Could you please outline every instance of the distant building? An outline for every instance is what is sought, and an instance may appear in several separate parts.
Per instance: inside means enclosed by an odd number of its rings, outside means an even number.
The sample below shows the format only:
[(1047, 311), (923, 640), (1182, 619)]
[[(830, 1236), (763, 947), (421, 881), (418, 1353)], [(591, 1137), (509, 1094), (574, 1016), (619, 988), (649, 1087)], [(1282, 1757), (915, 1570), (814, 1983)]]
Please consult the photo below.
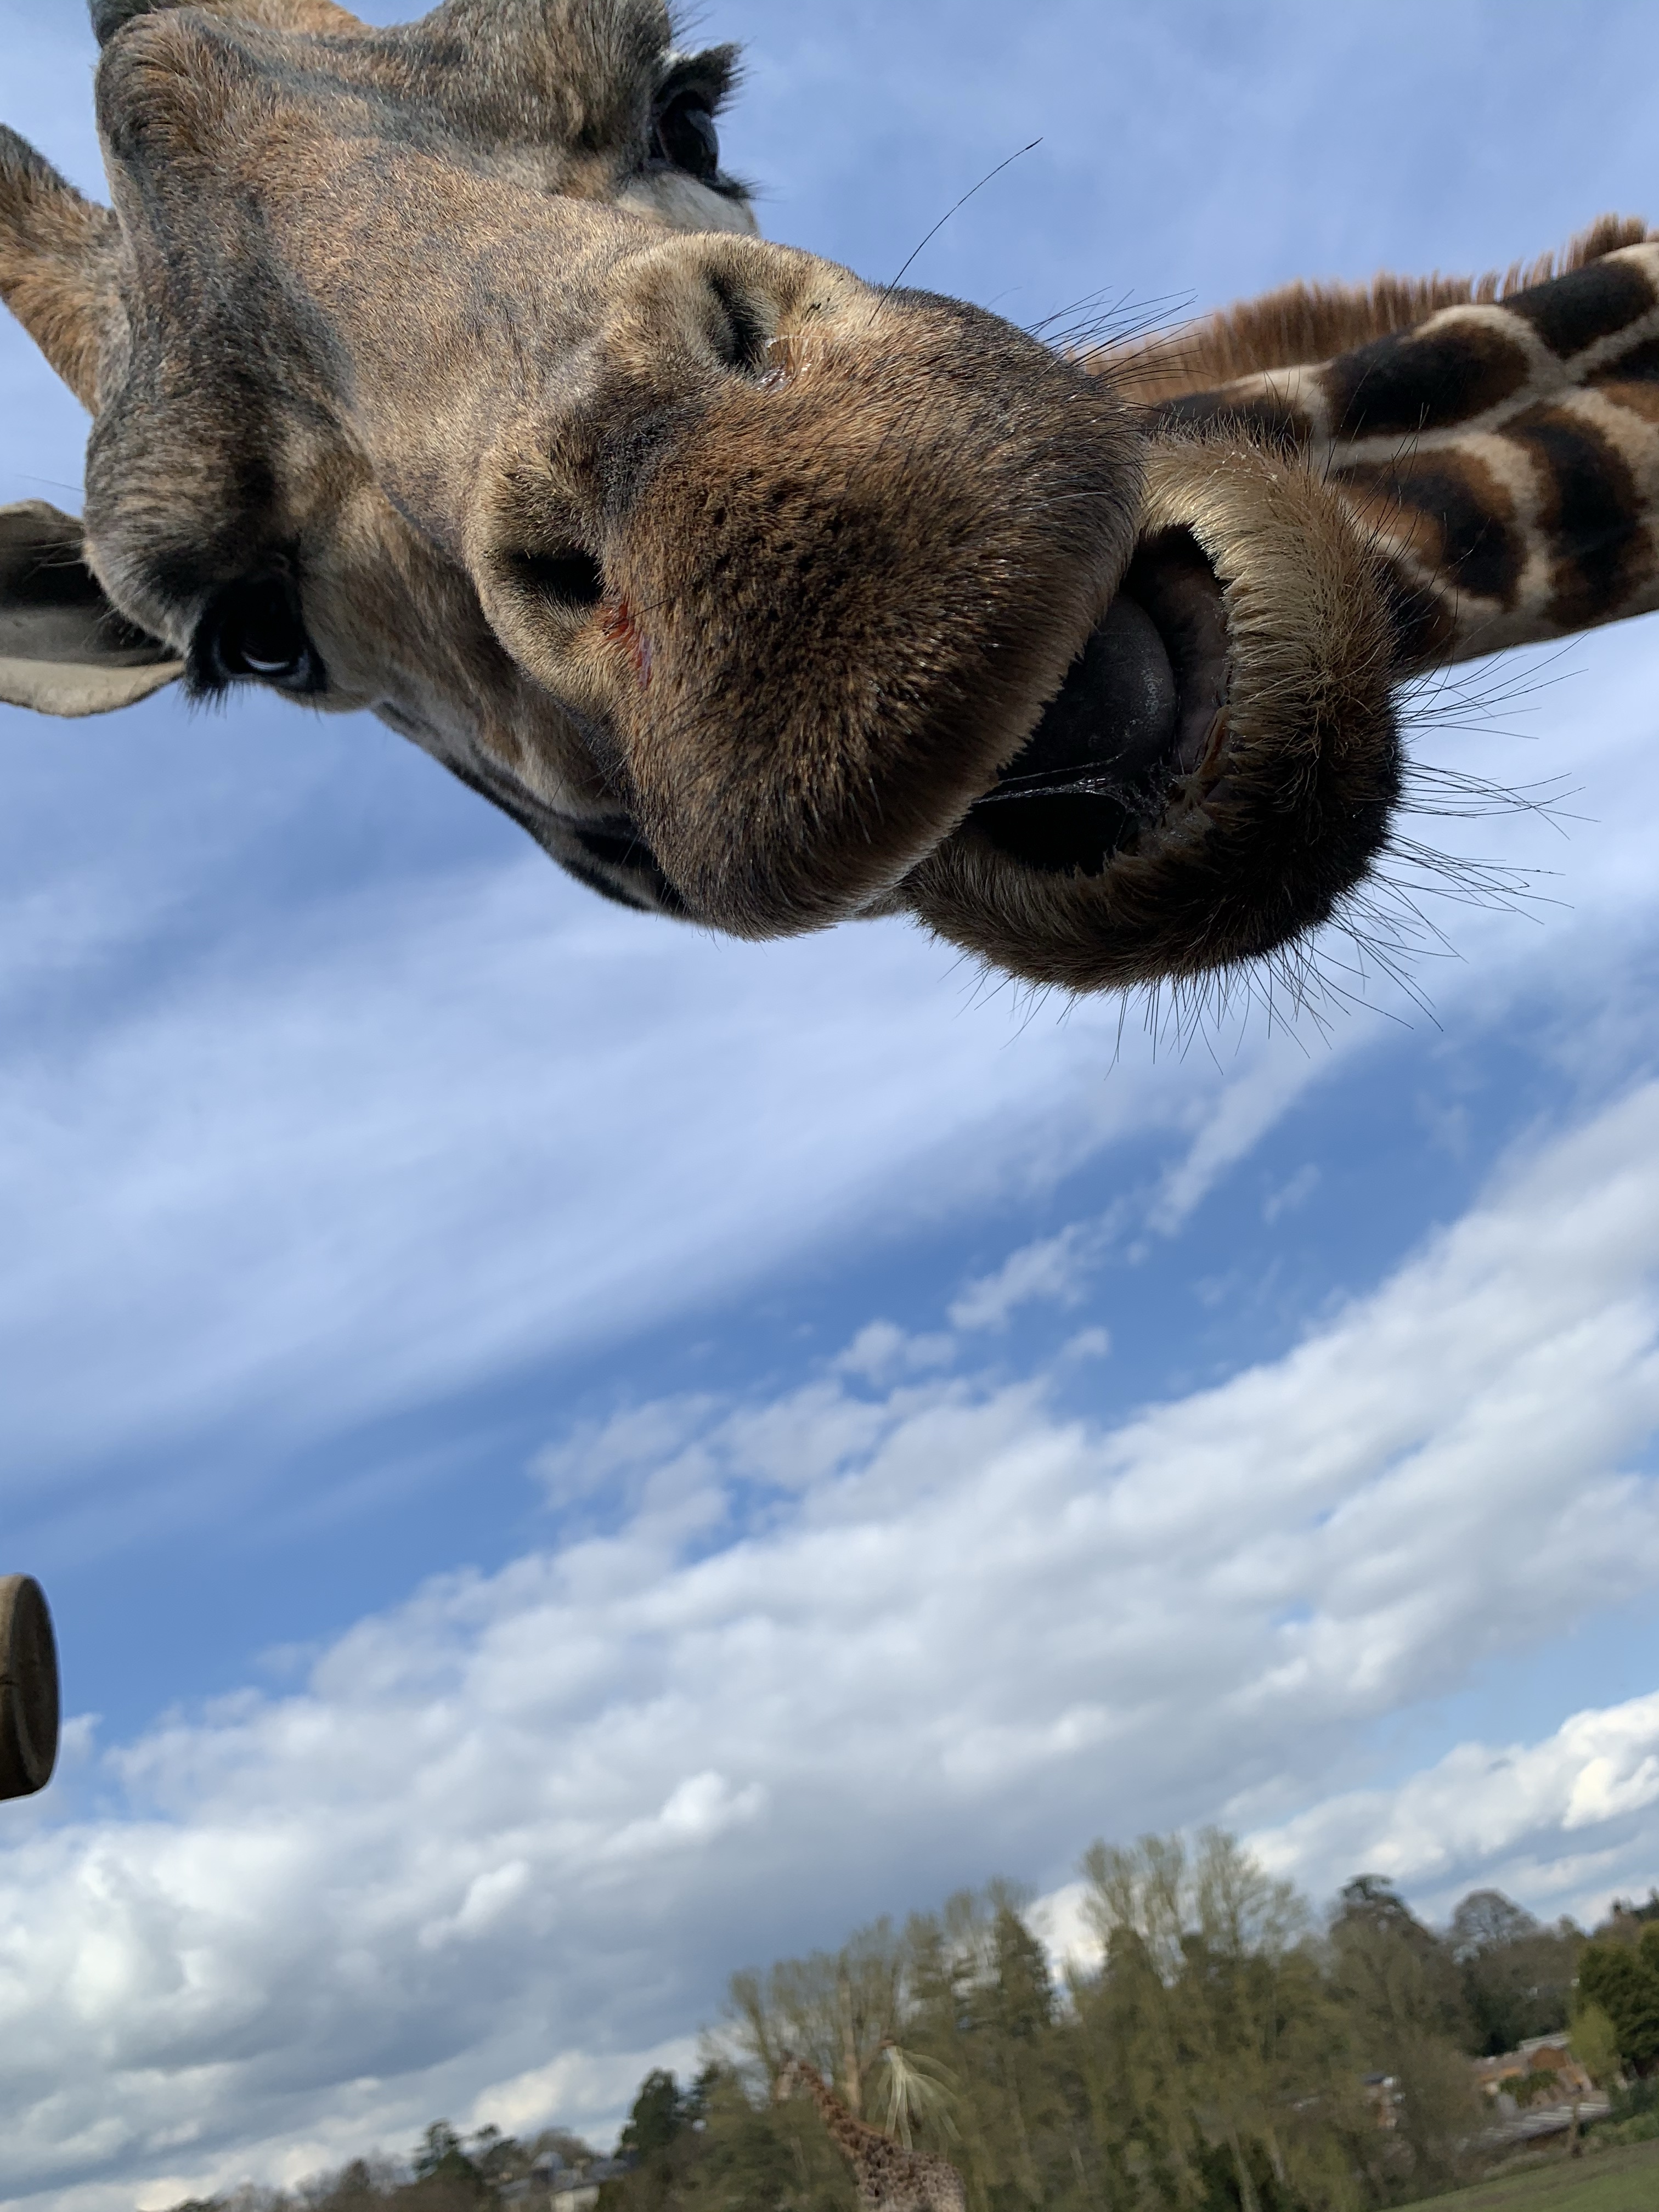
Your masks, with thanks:
[(597, 2159), (574, 2165), (566, 2162), (556, 2152), (547, 2152), (537, 2160), (527, 2175), (506, 2185), (500, 2193), (502, 2203), (514, 2207), (514, 2212), (593, 2212), (603, 2183), (628, 2172), (633, 2161), (628, 2159)]
[(1476, 2080), (1486, 2098), (1492, 2119), (1487, 2137), (1495, 2143), (1521, 2143), (1566, 2134), (1576, 2126), (1606, 2114), (1608, 2102), (1573, 2055), (1565, 2032), (1524, 2040), (1514, 2051), (1474, 2061)]
[[(1474, 2061), (1477, 2081), (1490, 2101), (1496, 2103), (1507, 2095), (1514, 2110), (1539, 2100), (1531, 2085), (1537, 2076), (1553, 2075), (1551, 2102), (1559, 2103), (1595, 2097), (1595, 2087), (1580, 2063), (1572, 2056), (1568, 2034), (1561, 2032), (1522, 2041), (1514, 2051)], [(1528, 2086), (1518, 2094), (1513, 2085), (1522, 2082)]]

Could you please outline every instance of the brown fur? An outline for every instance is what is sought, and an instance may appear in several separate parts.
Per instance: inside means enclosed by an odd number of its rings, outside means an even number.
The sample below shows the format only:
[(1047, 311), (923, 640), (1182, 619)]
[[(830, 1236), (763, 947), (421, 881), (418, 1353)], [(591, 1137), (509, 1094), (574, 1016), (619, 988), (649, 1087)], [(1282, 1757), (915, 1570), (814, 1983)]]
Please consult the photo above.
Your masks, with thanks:
[(191, 6), (206, 12), (275, 31), (345, 38), (362, 33), (362, 22), (330, 0), (93, 0), (93, 17), (100, 41), (107, 41), (128, 20), (164, 6)]
[(119, 237), (110, 211), (83, 200), (46, 161), (8, 133), (0, 131), (0, 297), (32, 336), (52, 366), (88, 408), (94, 407), (103, 359), (116, 327), (112, 301)]

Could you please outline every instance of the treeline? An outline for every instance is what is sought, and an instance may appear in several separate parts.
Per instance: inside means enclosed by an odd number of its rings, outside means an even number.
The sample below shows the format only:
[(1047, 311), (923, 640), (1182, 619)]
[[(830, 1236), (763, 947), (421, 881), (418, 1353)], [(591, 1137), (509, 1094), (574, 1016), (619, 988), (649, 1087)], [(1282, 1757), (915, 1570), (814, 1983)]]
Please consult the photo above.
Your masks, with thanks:
[(773, 2106), (766, 2091), (786, 2051), (812, 2063), (858, 2115), (919, 2148), (944, 2153), (962, 2172), (975, 2212), (1367, 2212), (1456, 2186), (1492, 2160), (1491, 2121), (1470, 2060), (1582, 2022), (1608, 2075), (1649, 2063), (1625, 2024), (1650, 2018), (1624, 1998), (1627, 1966), (1602, 1970), (1601, 2009), (1586, 2015), (1577, 1985), (1582, 1958), (1633, 1960), (1638, 1976), (1659, 1964), (1659, 1930), (1626, 1911), (1592, 1944), (1568, 1921), (1548, 1928), (1495, 1891), (1472, 1893), (1438, 1934), (1417, 1918), (1388, 1881), (1364, 1875), (1348, 1883), (1322, 1925), (1290, 1884), (1271, 1879), (1231, 1837), (1212, 1831), (1190, 1852), (1175, 1838), (1092, 1850), (1085, 1860), (1085, 1910), (1101, 1961), (1057, 1983), (1018, 1895), (1001, 1885), (953, 1899), (942, 1913), (866, 1928), (840, 1950), (733, 1976), (727, 2021), (690, 2091), (655, 2075), (644, 2086), (629, 2131), (638, 2163), (603, 2191), (600, 2212), (853, 2212), (852, 2178), (809, 2106)]
[(493, 2204), (547, 2205), (549, 2160), (601, 2177), (600, 2212), (856, 2212), (853, 2179), (809, 2103), (774, 2104), (769, 2088), (786, 2051), (814, 2065), (857, 2115), (904, 2141), (951, 2158), (980, 2212), (1372, 2212), (1458, 2185), (1491, 2160), (1491, 2113), (1480, 2100), (1471, 2060), (1571, 2027), (1575, 2051), (1599, 2081), (1626, 2084), (1626, 2111), (1643, 2108), (1659, 2079), (1659, 1902), (1618, 1908), (1591, 1940), (1567, 1920), (1547, 1927), (1494, 1890), (1471, 1893), (1438, 1933), (1417, 1918), (1386, 1880), (1358, 1875), (1322, 1922), (1290, 1884), (1270, 1878), (1230, 1836), (1209, 1831), (1190, 1851), (1176, 1838), (1091, 1850), (1081, 1869), (1099, 1963), (1056, 1981), (1020, 1893), (998, 1883), (897, 1927), (881, 1920), (840, 1948), (732, 1977), (727, 2015), (690, 2085), (655, 2072), (643, 2084), (618, 2147), (627, 2170), (596, 2164), (587, 2145), (555, 2131), (524, 2145), (489, 2130), (464, 2142), (439, 2122), (408, 2166), (363, 2160), (289, 2197), (259, 2191), (175, 2212), (473, 2212)]
[(509, 2201), (520, 2184), (543, 2179), (550, 2166), (580, 2172), (602, 2165), (589, 2144), (563, 2130), (549, 2129), (526, 2144), (488, 2126), (465, 2139), (445, 2120), (428, 2127), (421, 2142), (406, 2160), (376, 2154), (352, 2160), (336, 2172), (320, 2176), (289, 2192), (249, 2185), (227, 2196), (184, 2201), (171, 2212), (481, 2212)]

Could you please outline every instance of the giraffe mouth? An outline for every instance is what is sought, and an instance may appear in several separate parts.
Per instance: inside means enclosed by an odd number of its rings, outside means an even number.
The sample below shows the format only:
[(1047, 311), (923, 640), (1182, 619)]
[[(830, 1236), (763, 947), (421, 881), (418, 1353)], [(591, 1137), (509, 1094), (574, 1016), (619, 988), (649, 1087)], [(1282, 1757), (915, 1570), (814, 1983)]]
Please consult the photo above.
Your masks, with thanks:
[(1083, 991), (1197, 977), (1263, 958), (1332, 917), (1385, 846), (1401, 780), (1390, 611), (1369, 543), (1313, 471), (1216, 440), (1152, 448), (1138, 547), (1115, 598), (1001, 780), (977, 798), (963, 822), (906, 878), (904, 904), (941, 938), (1028, 981)]
[(976, 827), (1005, 854), (1044, 872), (1098, 874), (1163, 814), (1173, 787), (1205, 767), (1224, 740), (1231, 667), (1229, 629), (1221, 581), (1191, 531), (1174, 526), (1139, 545), (1116, 595), (1019, 752), (970, 811)]

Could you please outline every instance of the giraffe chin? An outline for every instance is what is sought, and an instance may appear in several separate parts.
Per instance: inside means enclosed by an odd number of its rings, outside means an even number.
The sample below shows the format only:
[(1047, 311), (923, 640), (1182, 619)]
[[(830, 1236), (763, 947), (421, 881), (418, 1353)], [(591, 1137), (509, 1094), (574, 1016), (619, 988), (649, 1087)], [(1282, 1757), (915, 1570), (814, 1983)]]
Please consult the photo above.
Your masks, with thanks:
[(1304, 466), (1245, 447), (1224, 433), (1153, 445), (1137, 548), (1117, 596), (1023, 746), (956, 830), (907, 876), (897, 901), (940, 936), (1020, 980), (1082, 992), (1194, 978), (1262, 958), (1332, 916), (1384, 846), (1401, 783), (1390, 611), (1366, 541), (1333, 493)]

